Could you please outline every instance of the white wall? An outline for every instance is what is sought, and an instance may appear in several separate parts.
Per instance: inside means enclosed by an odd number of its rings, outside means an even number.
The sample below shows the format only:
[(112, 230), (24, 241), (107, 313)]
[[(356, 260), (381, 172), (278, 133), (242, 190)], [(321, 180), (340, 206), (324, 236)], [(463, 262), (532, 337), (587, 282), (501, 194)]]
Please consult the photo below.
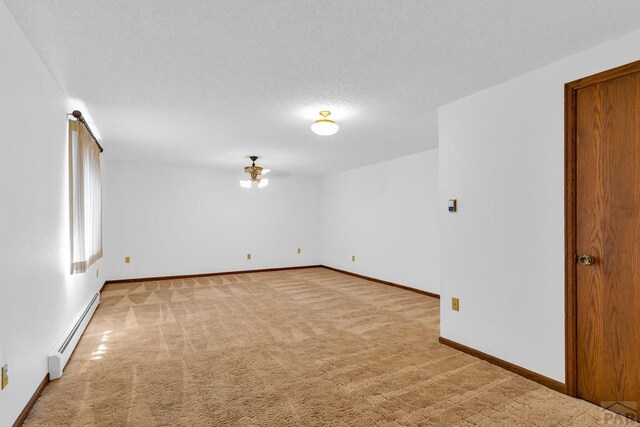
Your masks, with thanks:
[[(445, 206), (448, 198), (458, 198), (459, 212), (452, 215), (441, 209), (441, 273), (442, 277), (441, 334), (445, 337), (558, 380), (564, 381), (564, 128), (564, 83), (640, 59), (640, 31), (627, 36), (581, 53), (440, 108), (439, 113), (440, 147), (440, 205)], [(460, 312), (450, 311), (451, 296), (460, 297)]]
[[(164, 276), (319, 264), (319, 178), (295, 175), (288, 178), (272, 178), (269, 186), (261, 189), (242, 189), (238, 181), (241, 174), (207, 169), (173, 167), (109, 162), (107, 173), (108, 185), (105, 196), (105, 214), (106, 258), (110, 279)], [(131, 264), (124, 264), (124, 256), (131, 256)], [(252, 253), (252, 260), (245, 259), (248, 252)], [(296, 254), (299, 246), (303, 254)]]
[(100, 262), (85, 274), (70, 276), (67, 149), (67, 100), (18, 27), (4, 4), (0, 2), (0, 56), (3, 65), (0, 69), (0, 131), (2, 135), (2, 153), (0, 157), (0, 337), (0, 364), (9, 363), (11, 384), (0, 394), (0, 426), (12, 425), (48, 371), (46, 356), (104, 281), (95, 275)]
[[(322, 263), (332, 267), (432, 292), (439, 293), (438, 199), (438, 150), (434, 149), (416, 154), (323, 177), (321, 198), (322, 210), (321, 224), (322, 236)], [(356, 256), (356, 262), (351, 261), (352, 254)]]

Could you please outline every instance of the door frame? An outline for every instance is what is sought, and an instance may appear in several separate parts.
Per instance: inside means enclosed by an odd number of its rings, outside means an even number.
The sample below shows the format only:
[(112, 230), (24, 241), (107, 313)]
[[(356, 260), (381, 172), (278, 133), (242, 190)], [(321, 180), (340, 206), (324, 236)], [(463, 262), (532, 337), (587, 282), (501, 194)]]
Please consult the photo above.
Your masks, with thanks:
[(586, 77), (565, 84), (565, 243), (565, 377), (566, 393), (576, 398), (578, 389), (577, 376), (578, 371), (577, 360), (577, 293), (576, 262), (577, 250), (576, 239), (577, 223), (576, 200), (576, 188), (577, 180), (576, 176), (577, 162), (576, 156), (577, 144), (576, 124), (577, 118), (577, 90), (640, 71), (640, 60)]

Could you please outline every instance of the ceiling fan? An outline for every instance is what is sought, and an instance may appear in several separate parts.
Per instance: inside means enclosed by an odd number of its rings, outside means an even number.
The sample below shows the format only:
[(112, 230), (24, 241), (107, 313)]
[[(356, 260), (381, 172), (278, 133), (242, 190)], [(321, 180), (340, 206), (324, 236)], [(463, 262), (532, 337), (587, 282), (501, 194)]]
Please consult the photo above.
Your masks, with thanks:
[(257, 167), (255, 163), (259, 156), (251, 156), (249, 157), (252, 161), (252, 165), (244, 167), (244, 172), (250, 175), (249, 178), (241, 179), (240, 182), (241, 187), (246, 188), (253, 188), (251, 187), (263, 188), (267, 186), (269, 182), (269, 179), (263, 176), (266, 175), (271, 171), (269, 169), (265, 169), (259, 166)]
[(292, 173), (281, 171), (274, 171), (270, 169), (263, 168), (255, 164), (259, 157), (257, 156), (249, 156), (252, 162), (252, 165), (244, 167), (244, 172), (250, 176), (245, 175), (243, 179), (240, 179), (240, 185), (244, 188), (263, 188), (267, 186), (270, 181), (284, 179), (291, 177)]

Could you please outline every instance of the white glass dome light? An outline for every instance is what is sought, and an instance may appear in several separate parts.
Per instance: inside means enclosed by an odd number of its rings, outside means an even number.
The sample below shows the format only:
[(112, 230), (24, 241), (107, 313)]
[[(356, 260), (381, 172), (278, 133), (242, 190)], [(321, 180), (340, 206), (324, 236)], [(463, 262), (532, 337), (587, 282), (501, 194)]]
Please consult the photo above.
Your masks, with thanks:
[(240, 180), (239, 182), (241, 187), (244, 188), (250, 189), (251, 188), (263, 188), (269, 185), (269, 180), (268, 178), (264, 178), (257, 181), (253, 181), (249, 179)]
[(322, 118), (315, 121), (311, 126), (311, 130), (316, 134), (322, 136), (329, 136), (334, 134), (338, 132), (339, 126), (332, 120), (327, 117), (332, 113), (329, 111), (320, 111), (320, 115)]

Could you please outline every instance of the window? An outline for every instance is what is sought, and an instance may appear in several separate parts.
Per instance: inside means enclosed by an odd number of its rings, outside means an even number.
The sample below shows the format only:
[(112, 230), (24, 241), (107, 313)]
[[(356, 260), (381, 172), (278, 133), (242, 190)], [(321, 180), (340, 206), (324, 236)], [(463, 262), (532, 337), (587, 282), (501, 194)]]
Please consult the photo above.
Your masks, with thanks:
[(86, 127), (82, 122), (69, 120), (70, 172), (70, 194), (71, 274), (86, 272), (91, 265), (102, 257), (102, 218), (100, 156), (100, 151)]

